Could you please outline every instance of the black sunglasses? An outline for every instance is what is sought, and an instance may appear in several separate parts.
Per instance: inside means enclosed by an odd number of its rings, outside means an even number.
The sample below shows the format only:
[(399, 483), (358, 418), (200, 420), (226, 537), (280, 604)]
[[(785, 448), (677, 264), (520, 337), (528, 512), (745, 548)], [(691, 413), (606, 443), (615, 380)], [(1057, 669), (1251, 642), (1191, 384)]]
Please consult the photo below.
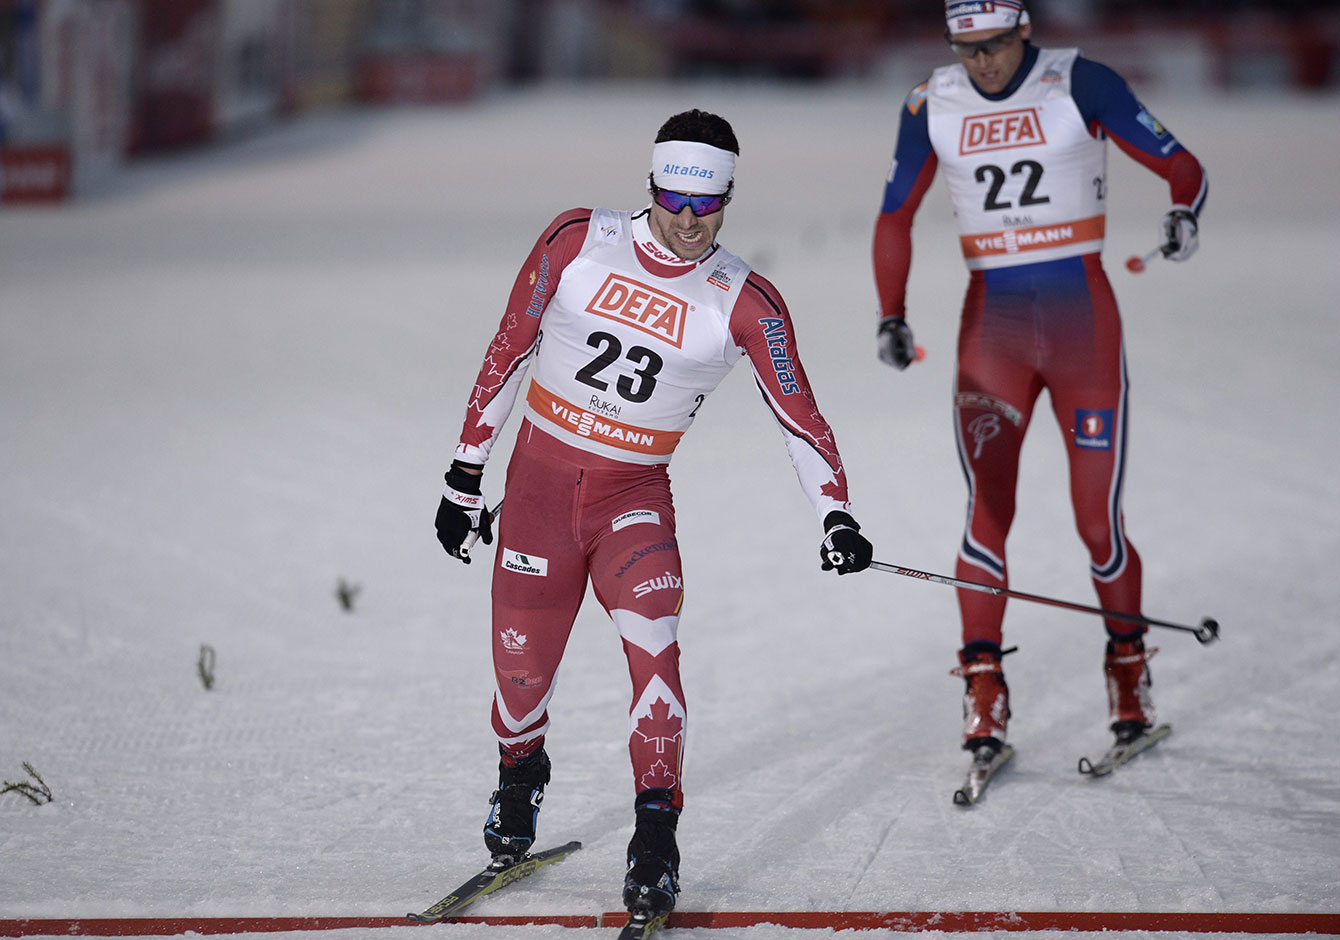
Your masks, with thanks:
[(984, 40), (975, 42), (966, 42), (955, 40), (946, 30), (946, 38), (951, 49), (960, 57), (966, 59), (971, 59), (980, 53), (984, 53), (989, 56), (993, 56), (1012, 43), (1019, 34), (1022, 23), (1017, 25), (1003, 34)]

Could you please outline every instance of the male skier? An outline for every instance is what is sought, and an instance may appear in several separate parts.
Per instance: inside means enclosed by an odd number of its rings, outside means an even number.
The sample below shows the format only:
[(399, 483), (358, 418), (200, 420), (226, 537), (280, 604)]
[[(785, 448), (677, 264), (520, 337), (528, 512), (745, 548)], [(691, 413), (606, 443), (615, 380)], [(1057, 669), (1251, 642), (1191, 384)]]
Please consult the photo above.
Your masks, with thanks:
[[(1045, 388), (1065, 439), (1074, 517), (1090, 558), (1092, 581), (1104, 608), (1140, 615), (1142, 563), (1124, 530), (1122, 504), (1127, 438), (1127, 374), (1118, 306), (1100, 261), (1105, 226), (1106, 140), (1168, 182), (1172, 204), (1161, 221), (1162, 256), (1175, 262), (1193, 255), (1207, 187), (1203, 167), (1143, 105), (1116, 72), (1071, 50), (1033, 47), (1029, 15), (1020, 0), (947, 0), (946, 37), (959, 62), (937, 69), (907, 96), (872, 247), (879, 306), (878, 347), (880, 359), (901, 370), (915, 360), (915, 346), (905, 316), (905, 291), (911, 260), (912, 219), (939, 166), (948, 186), (970, 275), (960, 323), (954, 396), (955, 434), (968, 489), (968, 512), (956, 569), (962, 579), (1007, 586), (1005, 542), (1013, 518), (1020, 449), (1039, 394)], [(959, 589), (963, 642), (955, 674), (965, 679), (963, 747), (988, 766), (1002, 752), (1010, 709), (1001, 660), (1005, 597)], [(1105, 663), (1111, 729), (1120, 743), (1140, 737), (1155, 721), (1143, 635), (1147, 628), (1108, 618)]]
[(495, 695), (491, 720), (500, 745), (500, 778), (483, 836), (500, 866), (522, 859), (532, 846), (541, 796), (551, 771), (544, 744), (555, 677), (588, 580), (622, 638), (633, 688), (629, 740), (635, 796), (635, 830), (628, 848), (623, 900), (632, 913), (651, 919), (672, 909), (679, 889), (676, 825), (683, 803), (681, 779), (686, 710), (679, 674), (677, 629), (683, 598), (683, 577), (667, 468), (675, 448), (713, 390), (740, 359), (747, 358), (765, 405), (779, 426), (801, 485), (823, 526), (822, 567), (844, 574), (867, 568), (873, 551), (849, 511), (846, 475), (831, 429), (819, 411), (797, 351), (790, 313), (776, 288), (715, 240), (733, 191), (738, 142), (728, 121), (696, 109), (672, 116), (659, 130), (652, 151), (649, 205), (636, 212), (577, 208), (562, 213), (544, 230), (521, 269), (475, 383), (435, 524), (443, 547), (457, 558), (472, 531), (489, 541), (489, 516), (480, 494), (480, 475), (505, 420), (521, 400), (524, 414), (507, 475), (492, 582)]

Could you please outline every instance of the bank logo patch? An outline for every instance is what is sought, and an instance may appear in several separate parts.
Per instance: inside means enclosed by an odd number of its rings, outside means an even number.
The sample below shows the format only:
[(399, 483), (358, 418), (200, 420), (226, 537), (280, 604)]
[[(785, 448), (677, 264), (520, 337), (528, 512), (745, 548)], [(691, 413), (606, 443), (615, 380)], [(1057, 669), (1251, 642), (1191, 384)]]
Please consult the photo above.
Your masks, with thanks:
[(1074, 434), (1076, 447), (1097, 450), (1110, 450), (1113, 445), (1112, 437), (1113, 409), (1076, 409)]
[(524, 554), (508, 549), (504, 549), (501, 555), (501, 565), (504, 570), (530, 575), (543, 577), (547, 576), (547, 559), (537, 556)]
[(682, 346), (687, 304), (682, 299), (651, 286), (617, 273), (611, 273), (585, 308), (586, 312), (627, 324), (670, 343), (678, 349)]
[(1015, 147), (1046, 145), (1037, 108), (1029, 108), (971, 116), (964, 119), (960, 140), (960, 156)]
[(612, 531), (618, 531), (630, 525), (639, 524), (660, 524), (660, 515), (655, 511), (642, 509), (626, 512), (616, 517), (612, 522)]

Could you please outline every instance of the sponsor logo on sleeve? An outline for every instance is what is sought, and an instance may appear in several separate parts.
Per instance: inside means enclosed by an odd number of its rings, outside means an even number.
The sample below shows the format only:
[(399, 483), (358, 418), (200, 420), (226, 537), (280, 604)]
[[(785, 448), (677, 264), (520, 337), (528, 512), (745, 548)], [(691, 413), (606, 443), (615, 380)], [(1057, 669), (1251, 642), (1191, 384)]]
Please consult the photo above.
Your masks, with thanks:
[(660, 517), (658, 512), (650, 510), (641, 509), (627, 512), (615, 517), (612, 523), (612, 531), (618, 531), (628, 526), (636, 524), (660, 524)]
[(1155, 136), (1161, 138), (1168, 135), (1167, 129), (1146, 109), (1142, 108), (1136, 117), (1137, 121)]
[(766, 317), (758, 319), (763, 327), (773, 367), (779, 381), (783, 395), (799, 394), (800, 389), (795, 362), (790, 353), (790, 337), (784, 321), (780, 318)]
[(501, 558), (501, 566), (505, 570), (528, 575), (543, 577), (547, 576), (547, 558), (525, 554), (508, 549), (504, 549)]
[(929, 82), (924, 82), (912, 90), (909, 94), (905, 102), (905, 106), (909, 113), (916, 115), (924, 104), (929, 94)]
[(643, 332), (661, 338), (679, 349), (682, 345), (685, 320), (688, 304), (681, 299), (657, 288), (617, 273), (611, 273), (586, 306), (586, 312), (630, 325)]
[(1037, 109), (1032, 107), (1020, 109), (969, 116), (964, 119), (960, 137), (960, 156), (1009, 148), (1045, 145), (1046, 141)]
[(1074, 437), (1076, 446), (1084, 449), (1101, 450), (1110, 450), (1113, 445), (1112, 437), (1113, 409), (1076, 409)]
[(532, 296), (526, 310), (527, 314), (533, 317), (540, 317), (547, 302), (550, 282), (550, 263), (546, 252), (542, 257), (538, 270), (530, 273), (529, 280), (533, 289)]

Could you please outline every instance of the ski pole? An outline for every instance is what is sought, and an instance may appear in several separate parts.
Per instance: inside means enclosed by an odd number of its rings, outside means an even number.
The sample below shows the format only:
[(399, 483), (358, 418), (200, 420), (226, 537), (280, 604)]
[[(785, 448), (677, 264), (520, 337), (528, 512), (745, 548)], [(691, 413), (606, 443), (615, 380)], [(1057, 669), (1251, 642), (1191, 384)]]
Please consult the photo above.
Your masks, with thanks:
[(1146, 270), (1148, 263), (1157, 257), (1162, 256), (1165, 246), (1161, 245), (1141, 257), (1134, 255), (1130, 256), (1125, 263), (1127, 268), (1130, 272), (1138, 274)]
[(1219, 635), (1219, 623), (1211, 617), (1203, 618), (1198, 626), (1190, 626), (1049, 597), (917, 570), (878, 561), (871, 561), (871, 568), (904, 576), (999, 596), (1005, 596), (1098, 615), (1127, 622), (1165, 628), (1192, 633), (1203, 646), (1215, 641)]
[(491, 511), (486, 506), (481, 519), (480, 528), (469, 532), (461, 546), (460, 553), (462, 559), (468, 559), (472, 547), (480, 537), (481, 531), (490, 527), (492, 523), (500, 513), (503, 501), (501, 498)]

